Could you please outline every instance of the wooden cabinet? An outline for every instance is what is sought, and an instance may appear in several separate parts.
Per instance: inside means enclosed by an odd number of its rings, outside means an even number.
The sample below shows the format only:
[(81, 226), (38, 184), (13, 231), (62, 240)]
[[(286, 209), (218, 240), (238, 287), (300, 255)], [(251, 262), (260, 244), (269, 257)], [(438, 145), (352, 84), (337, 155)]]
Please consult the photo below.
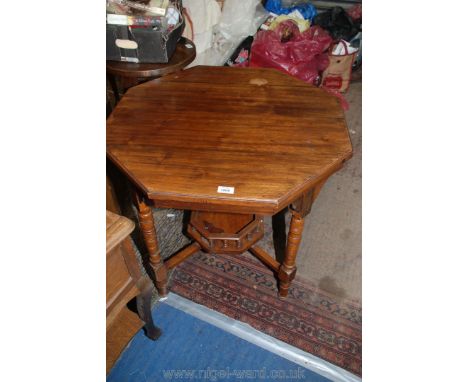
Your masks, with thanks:
[(106, 318), (107, 342), (107, 371), (109, 371), (115, 361), (128, 342), (141, 327), (142, 323), (137, 317), (128, 310), (127, 303), (136, 297), (138, 314), (144, 325), (145, 331), (148, 337), (154, 340), (158, 338), (161, 334), (160, 330), (154, 326), (151, 314), (151, 304), (152, 284), (148, 277), (145, 277), (141, 271), (131, 239), (129, 235), (134, 230), (134, 224), (131, 220), (106, 210)]

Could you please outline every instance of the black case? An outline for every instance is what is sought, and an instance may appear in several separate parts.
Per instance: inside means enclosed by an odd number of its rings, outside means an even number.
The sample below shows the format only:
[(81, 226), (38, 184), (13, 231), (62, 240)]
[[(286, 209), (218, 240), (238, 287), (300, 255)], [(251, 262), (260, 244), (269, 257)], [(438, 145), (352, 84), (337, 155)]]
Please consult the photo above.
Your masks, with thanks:
[[(114, 61), (122, 61), (144, 63), (167, 63), (174, 52), (178, 41), (182, 35), (185, 26), (185, 22), (181, 15), (181, 22), (169, 33), (154, 30), (150, 28), (132, 28), (122, 25), (118, 25), (106, 24), (106, 59)], [(117, 39), (129, 40), (137, 42), (138, 47), (135, 49), (127, 49), (119, 48), (115, 43)]]

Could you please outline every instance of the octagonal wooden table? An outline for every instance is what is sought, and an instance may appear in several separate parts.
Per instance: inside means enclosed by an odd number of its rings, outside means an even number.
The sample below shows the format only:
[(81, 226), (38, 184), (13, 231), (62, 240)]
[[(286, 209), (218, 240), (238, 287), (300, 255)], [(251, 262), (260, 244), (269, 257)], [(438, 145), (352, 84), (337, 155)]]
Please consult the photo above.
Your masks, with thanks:
[[(135, 185), (135, 200), (139, 213), (140, 225), (148, 251), (157, 289), (162, 297), (167, 294), (167, 271), (200, 250), (216, 253), (238, 254), (248, 250), (276, 273), (279, 280), (279, 297), (285, 298), (296, 271), (295, 259), (301, 239), (304, 220), (325, 181), (352, 155), (352, 148), (343, 112), (336, 98), (319, 89), (273, 69), (214, 67), (199, 66), (145, 83), (129, 90), (107, 121), (107, 155)], [(192, 210), (187, 232), (194, 239), (191, 244), (165, 261), (160, 256), (151, 206)], [(288, 206), (292, 214), (284, 260), (281, 264), (256, 244), (263, 237), (263, 220), (265, 215), (273, 215)]]

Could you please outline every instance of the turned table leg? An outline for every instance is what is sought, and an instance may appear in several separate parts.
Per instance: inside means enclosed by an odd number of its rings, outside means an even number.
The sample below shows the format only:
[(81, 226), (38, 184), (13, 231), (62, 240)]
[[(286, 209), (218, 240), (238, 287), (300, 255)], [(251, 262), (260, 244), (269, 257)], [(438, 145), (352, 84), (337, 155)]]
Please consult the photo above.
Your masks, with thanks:
[(287, 241), (287, 245), (284, 260), (280, 267), (278, 272), (279, 284), (279, 298), (287, 298), (289, 287), (296, 274), (296, 258), (299, 248), (302, 236), (304, 225), (304, 219), (310, 212), (312, 204), (318, 195), (326, 179), (325, 180), (316, 185), (314, 189), (304, 194), (293, 203), (289, 208), (292, 214)]
[(158, 291), (160, 297), (167, 297), (167, 271), (160, 254), (155, 227), (152, 211), (152, 209), (148, 204), (144, 197), (136, 193), (135, 201), (138, 211), (140, 228), (142, 232), (147, 249), (149, 253), (149, 262), (154, 272), (155, 281), (155, 285)]
[(292, 214), (287, 242), (287, 246), (284, 260), (280, 267), (278, 274), (279, 282), (279, 298), (287, 298), (288, 292), (291, 282), (294, 278), (296, 273), (296, 269), (295, 261), (301, 240), (304, 223), (304, 218), (298, 213), (292, 210)]

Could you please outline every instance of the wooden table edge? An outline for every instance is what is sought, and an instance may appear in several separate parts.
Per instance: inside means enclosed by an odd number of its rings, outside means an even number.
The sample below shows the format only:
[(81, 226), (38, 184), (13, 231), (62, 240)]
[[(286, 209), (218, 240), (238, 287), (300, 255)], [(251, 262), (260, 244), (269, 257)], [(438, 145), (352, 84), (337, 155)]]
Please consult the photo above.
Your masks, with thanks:
[(107, 154), (112, 161), (119, 169), (125, 173), (132, 182), (147, 199), (152, 202), (155, 207), (162, 208), (171, 208), (183, 210), (212, 211), (220, 212), (249, 213), (267, 215), (273, 215), (285, 208), (297, 199), (301, 195), (308, 192), (319, 183), (325, 180), (339, 169), (346, 161), (352, 157), (352, 149), (338, 159), (330, 164), (324, 172), (318, 176), (309, 179), (305, 182), (297, 187), (292, 189), (281, 198), (277, 200), (267, 199), (262, 200), (252, 199), (246, 199), (242, 200), (204, 195), (195, 195), (197, 196), (176, 193), (156, 192), (149, 190), (143, 186), (130, 171), (124, 168), (114, 156), (108, 152)]

